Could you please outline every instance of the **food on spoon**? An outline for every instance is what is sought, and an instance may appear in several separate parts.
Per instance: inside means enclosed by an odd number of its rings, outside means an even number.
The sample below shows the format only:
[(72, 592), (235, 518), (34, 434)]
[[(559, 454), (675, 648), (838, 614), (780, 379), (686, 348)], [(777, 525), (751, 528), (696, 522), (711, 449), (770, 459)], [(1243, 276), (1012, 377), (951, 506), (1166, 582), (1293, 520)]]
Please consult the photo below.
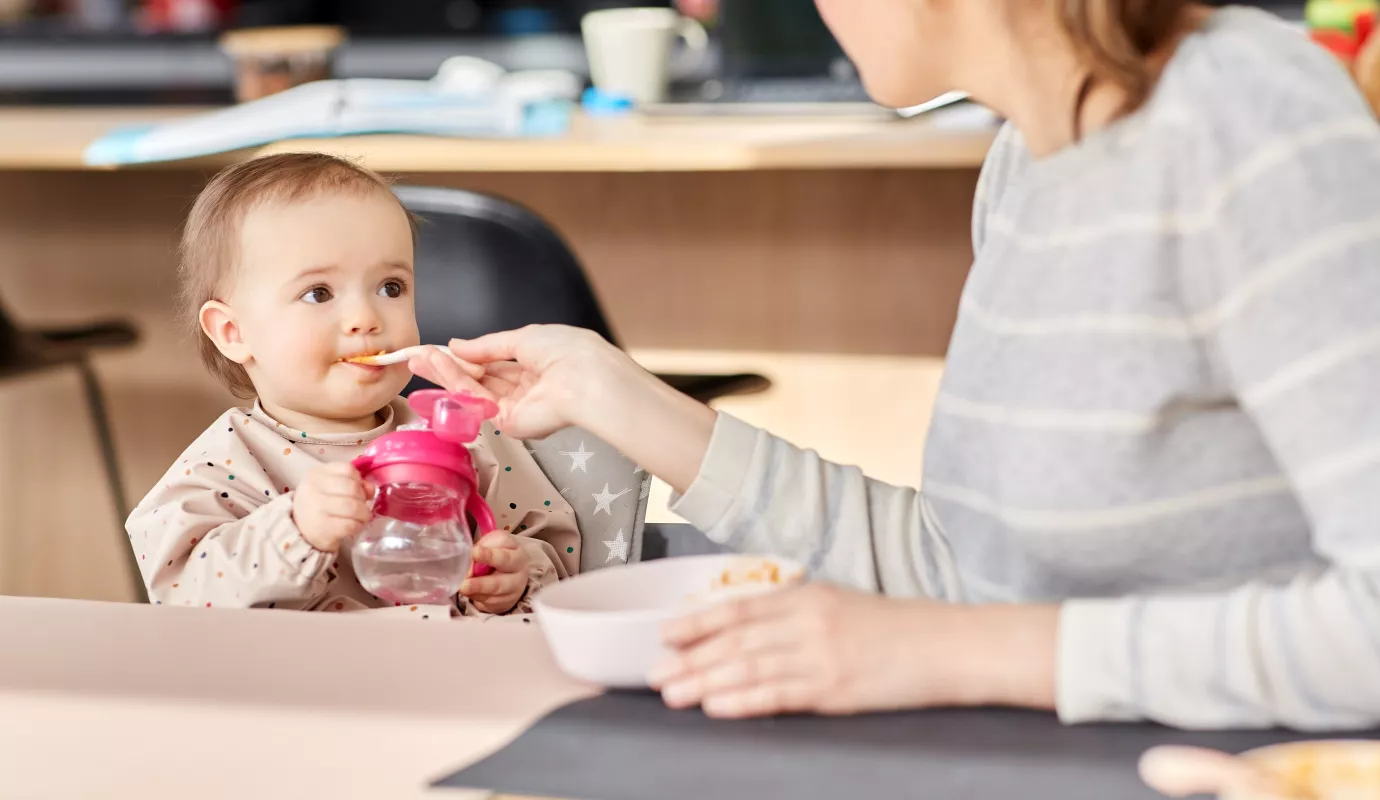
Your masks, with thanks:
[(373, 365), (375, 360), (379, 357), (387, 354), (387, 350), (380, 350), (374, 354), (358, 355), (341, 359), (340, 360), (347, 363), (353, 363), (367, 365)]

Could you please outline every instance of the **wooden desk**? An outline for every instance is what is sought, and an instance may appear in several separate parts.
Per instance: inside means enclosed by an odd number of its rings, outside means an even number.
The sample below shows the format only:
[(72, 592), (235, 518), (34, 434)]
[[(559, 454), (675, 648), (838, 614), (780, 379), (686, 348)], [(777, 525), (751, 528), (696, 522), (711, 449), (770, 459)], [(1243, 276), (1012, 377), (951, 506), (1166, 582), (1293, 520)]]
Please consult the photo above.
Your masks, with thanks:
[(140, 800), (255, 797), (484, 798), (488, 793), (429, 792), (427, 784), (502, 747), (551, 709), (597, 693), (558, 672), (535, 625), (511, 619), (438, 623), (348, 615), (176, 608), (0, 597), (0, 796), (32, 798), (104, 797)]
[[(169, 108), (110, 108), (88, 109), (0, 107), (0, 170), (86, 170), (83, 160), (84, 149), (95, 139), (118, 127), (152, 124), (193, 114), (207, 109)], [(231, 163), (245, 155), (209, 157), (198, 166), (218, 166)], [(175, 162), (164, 167), (186, 169), (190, 162)]]
[[(528, 206), (551, 222), (578, 253), (621, 341), (654, 368), (763, 371), (778, 380), (778, 389), (764, 396), (724, 402), (723, 407), (892, 483), (917, 483), (928, 411), (971, 257), (969, 216), (979, 161), (992, 135), (938, 131), (921, 121), (895, 123), (852, 120), (628, 120), (581, 119), (571, 135), (551, 141), (483, 142), (415, 137), (374, 137), (281, 143), (263, 151), (323, 147), (357, 157), (404, 182), (457, 187), (504, 196)], [(107, 390), (131, 504), (139, 499), (176, 457), (232, 400), (205, 372), (171, 307), (177, 235), (188, 208), (210, 173), (252, 152), (136, 169), (89, 170), (79, 160), (87, 143), (109, 128), (190, 113), (170, 109), (0, 109), (0, 300), (24, 324), (59, 323), (105, 316), (129, 316), (144, 329), (144, 345), (134, 353), (105, 355), (97, 365)], [(118, 600), (130, 596), (118, 564), (127, 546), (102, 493), (99, 460), (74, 375), (57, 372), (0, 387), (0, 592)], [(851, 411), (868, 408), (865, 425), (840, 425)]]
[[(946, 131), (924, 118), (910, 120), (778, 118), (747, 119), (591, 118), (578, 115), (568, 135), (549, 139), (483, 141), (419, 136), (369, 136), (340, 139), (302, 139), (186, 162), (151, 165), (159, 169), (219, 166), (259, 154), (303, 150), (334, 152), (362, 159), (374, 169), (386, 172), (704, 172), (776, 169), (868, 169), (971, 168), (979, 166), (992, 140), (994, 131)], [(185, 116), (204, 109), (0, 109), (0, 169), (85, 170), (81, 154), (92, 140), (115, 127), (153, 123)]]

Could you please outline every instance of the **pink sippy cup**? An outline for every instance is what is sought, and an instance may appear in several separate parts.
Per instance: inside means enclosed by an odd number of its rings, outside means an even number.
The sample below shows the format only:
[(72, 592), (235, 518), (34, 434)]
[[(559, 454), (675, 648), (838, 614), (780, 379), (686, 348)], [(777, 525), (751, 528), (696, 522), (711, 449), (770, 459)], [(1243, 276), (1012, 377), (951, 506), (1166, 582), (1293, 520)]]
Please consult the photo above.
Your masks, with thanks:
[[(373, 502), (374, 517), (358, 535), (352, 549), (352, 562), (363, 588), (381, 599), (399, 604), (447, 604), (470, 572), (473, 541), (496, 528), (495, 516), (478, 492), (478, 478), (466, 444), (477, 439), (483, 420), (493, 417), (499, 409), (493, 402), (467, 394), (451, 394), (439, 389), (414, 392), (408, 402), (420, 421), (378, 438), (353, 463), (364, 478), (379, 486)], [(492, 571), (488, 565), (473, 564), (473, 574), (482, 575)]]

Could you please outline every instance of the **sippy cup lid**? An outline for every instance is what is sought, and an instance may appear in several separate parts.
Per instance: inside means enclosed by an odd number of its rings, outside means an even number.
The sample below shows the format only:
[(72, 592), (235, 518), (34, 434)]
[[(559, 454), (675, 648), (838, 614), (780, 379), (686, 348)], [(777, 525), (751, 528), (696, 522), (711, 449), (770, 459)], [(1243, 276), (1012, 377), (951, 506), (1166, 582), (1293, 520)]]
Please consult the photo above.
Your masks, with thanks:
[(441, 390), (420, 390), (411, 394), (408, 399), (409, 406), (418, 416), (426, 421), (430, 430), (434, 431), (438, 437), (456, 443), (468, 443), (476, 439), (484, 421), (497, 415), (499, 408), (492, 401), (466, 393), (452, 393)]
[(472, 486), (476, 481), (473, 462), (465, 445), (476, 439), (484, 420), (496, 415), (498, 408), (493, 402), (468, 394), (453, 394), (438, 389), (414, 392), (409, 399), (409, 407), (428, 424), (425, 429), (401, 429), (376, 439), (353, 463), (363, 475), (384, 483), (411, 480), (452, 485), (457, 479)]

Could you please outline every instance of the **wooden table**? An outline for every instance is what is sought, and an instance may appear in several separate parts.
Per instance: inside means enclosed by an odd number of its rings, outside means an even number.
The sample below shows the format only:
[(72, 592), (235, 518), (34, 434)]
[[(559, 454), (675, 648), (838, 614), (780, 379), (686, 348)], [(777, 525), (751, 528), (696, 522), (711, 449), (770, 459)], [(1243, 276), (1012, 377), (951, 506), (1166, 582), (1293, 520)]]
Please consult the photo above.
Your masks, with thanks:
[(429, 783), (505, 745), (551, 709), (596, 694), (596, 689), (570, 680), (554, 667), (536, 624), (514, 619), (426, 622), (354, 615), (180, 608), (0, 597), (0, 798), (100, 797), (142, 800), (232, 797), (484, 798), (488, 793), (431, 792)]
[[(147, 123), (191, 113), (184, 109), (0, 109), (0, 302), (24, 324), (61, 323), (114, 315), (133, 319), (145, 333), (140, 350), (100, 358), (131, 505), (231, 399), (201, 367), (172, 305), (177, 234), (192, 200), (214, 170), (257, 153), (319, 147), (358, 158), (406, 183), (459, 187), (504, 196), (531, 207), (557, 227), (580, 257), (621, 341), (653, 369), (761, 370), (780, 387), (769, 395), (723, 401), (719, 407), (894, 483), (918, 482), (929, 398), (936, 383), (971, 256), (969, 215), (978, 168), (992, 131), (952, 131), (923, 120), (880, 122), (873, 119), (578, 119), (569, 135), (542, 141), (484, 141), (398, 136), (293, 141), (199, 160), (117, 170), (84, 168), (80, 154), (93, 139), (116, 126)], [(0, 387), (0, 592), (118, 600), (130, 596), (118, 565), (126, 546), (103, 494), (98, 457), (73, 375), (59, 372)]]
[[(568, 135), (546, 139), (468, 140), (418, 136), (365, 136), (340, 139), (301, 139), (196, 160), (149, 165), (161, 169), (224, 165), (265, 153), (303, 150), (336, 152), (364, 159), (373, 169), (388, 172), (671, 172), (748, 171), (770, 169), (973, 168), (979, 166), (993, 138), (994, 130), (949, 130), (925, 118), (906, 120), (870, 116), (833, 118), (646, 118), (639, 116), (593, 118), (577, 115)], [(81, 157), (88, 143), (114, 128), (177, 119), (206, 109), (129, 108), (124, 110), (0, 108), (0, 169), (87, 170)]]

